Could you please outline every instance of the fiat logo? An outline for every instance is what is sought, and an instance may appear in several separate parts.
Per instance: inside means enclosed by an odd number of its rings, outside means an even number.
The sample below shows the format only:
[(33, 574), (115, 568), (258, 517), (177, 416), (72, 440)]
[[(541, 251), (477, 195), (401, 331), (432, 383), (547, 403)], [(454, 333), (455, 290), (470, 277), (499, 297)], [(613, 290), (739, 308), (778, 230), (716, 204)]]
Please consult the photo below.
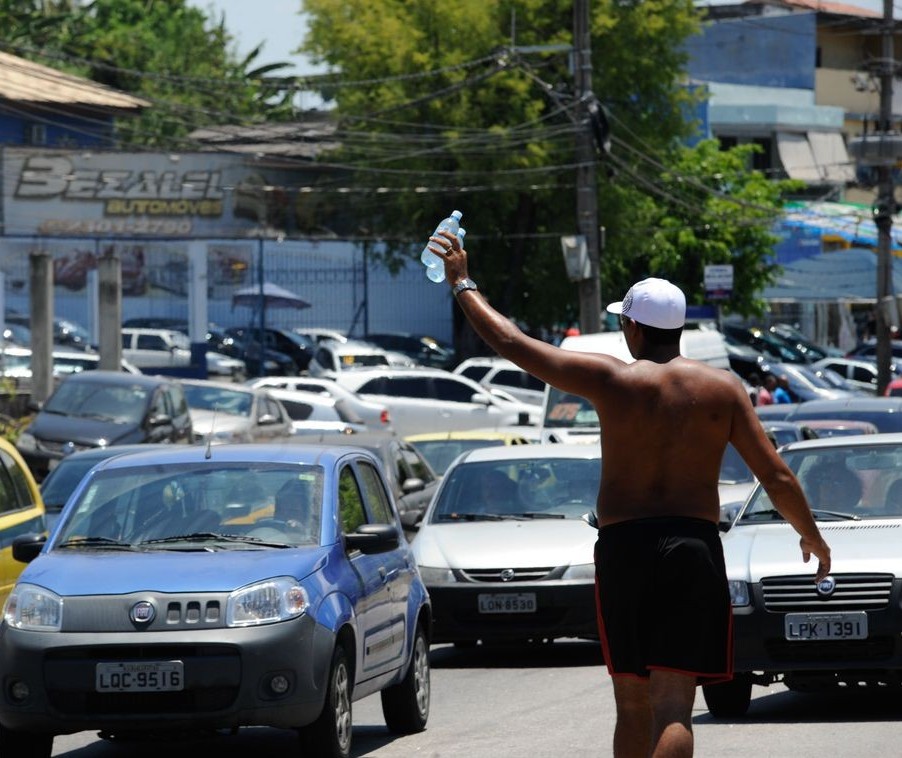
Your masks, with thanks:
[(140, 601), (131, 608), (129, 616), (134, 623), (144, 625), (148, 624), (155, 618), (155, 610), (152, 604), (147, 601)]
[(830, 597), (834, 592), (836, 588), (836, 581), (832, 576), (828, 576), (816, 584), (816, 588), (817, 592), (820, 597), (825, 599)]
[(509, 582), (515, 578), (515, 573), (513, 569), (504, 569), (501, 573), (501, 580), (504, 582)]

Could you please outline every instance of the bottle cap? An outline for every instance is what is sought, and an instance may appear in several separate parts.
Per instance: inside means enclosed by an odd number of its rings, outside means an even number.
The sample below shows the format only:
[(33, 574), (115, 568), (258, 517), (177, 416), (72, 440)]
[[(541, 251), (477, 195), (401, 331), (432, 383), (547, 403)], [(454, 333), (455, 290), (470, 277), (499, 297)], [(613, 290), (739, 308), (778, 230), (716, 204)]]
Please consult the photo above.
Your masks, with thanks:
[(453, 212), (452, 210), (451, 216), (459, 221), (462, 217), (462, 212), (458, 210), (454, 210)]

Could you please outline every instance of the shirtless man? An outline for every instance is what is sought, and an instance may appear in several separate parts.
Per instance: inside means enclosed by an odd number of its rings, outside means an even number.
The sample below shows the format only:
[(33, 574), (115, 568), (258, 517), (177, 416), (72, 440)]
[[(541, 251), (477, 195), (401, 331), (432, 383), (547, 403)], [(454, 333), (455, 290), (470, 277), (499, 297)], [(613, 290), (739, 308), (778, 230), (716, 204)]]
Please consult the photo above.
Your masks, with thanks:
[(769, 442), (740, 381), (730, 373), (679, 356), (679, 339), (685, 319), (685, 296), (676, 286), (658, 278), (636, 283), (622, 303), (612, 304), (607, 310), (619, 314), (627, 344), (636, 361), (628, 364), (612, 356), (564, 350), (528, 336), (488, 304), (468, 277), (466, 254), (452, 234), (430, 238), (433, 251), (444, 256), (446, 276), (458, 303), (475, 330), (496, 352), (552, 386), (590, 399), (598, 414), (602, 431), (602, 477), (597, 502), (599, 536), (595, 551), (600, 634), (614, 690), (617, 714), (614, 741), (614, 756), (692, 756), (691, 716), (697, 684), (732, 678), (731, 609), (717, 524), (719, 517), (718, 474), (725, 447), (731, 442), (763, 485), (775, 506), (800, 535), (803, 561), (815, 555), (819, 563), (814, 581), (824, 578), (830, 570), (830, 552), (817, 527), (799, 483)]

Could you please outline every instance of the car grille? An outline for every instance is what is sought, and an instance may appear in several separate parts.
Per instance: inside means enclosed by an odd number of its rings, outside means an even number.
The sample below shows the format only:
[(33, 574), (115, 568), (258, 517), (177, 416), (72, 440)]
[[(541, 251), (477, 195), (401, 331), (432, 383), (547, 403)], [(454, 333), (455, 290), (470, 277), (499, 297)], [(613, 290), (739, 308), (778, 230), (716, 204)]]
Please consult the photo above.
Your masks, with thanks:
[[(460, 569), (458, 578), (463, 581), (494, 583), (509, 583), (542, 581), (554, 579), (559, 579), (562, 572), (554, 567), (538, 567), (534, 568), (498, 569)], [(514, 572), (512, 576), (506, 575), (508, 571)]]
[(818, 595), (815, 584), (810, 577), (770, 577), (760, 580), (765, 609), (769, 612), (779, 613), (796, 612), (809, 612), (818, 610), (843, 611), (878, 610), (887, 607), (891, 594), (894, 577), (890, 574), (838, 574), (832, 576), (836, 581), (836, 589), (827, 599)]
[[(77, 716), (82, 715), (101, 716), (206, 713), (226, 709), (234, 703), (240, 689), (241, 665), (239, 651), (230, 645), (179, 645), (153, 646), (128, 645), (119, 646), (59, 649), (49, 653), (44, 664), (48, 698), (54, 709), (65, 715)], [(185, 662), (186, 689), (178, 692), (144, 693), (99, 693), (94, 690), (94, 674), (96, 661), (157, 661), (173, 659)], [(213, 683), (205, 688), (192, 685), (192, 670), (216, 671), (218, 676), (207, 678)]]

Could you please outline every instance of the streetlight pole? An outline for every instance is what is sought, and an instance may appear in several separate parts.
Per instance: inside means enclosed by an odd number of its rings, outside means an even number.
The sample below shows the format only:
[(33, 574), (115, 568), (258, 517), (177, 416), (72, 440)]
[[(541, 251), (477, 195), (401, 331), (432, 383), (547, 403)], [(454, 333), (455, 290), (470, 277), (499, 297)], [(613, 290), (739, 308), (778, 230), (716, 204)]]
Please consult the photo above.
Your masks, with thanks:
[(577, 131), (577, 224), (579, 232), (585, 239), (589, 263), (589, 277), (579, 281), (580, 330), (584, 333), (594, 333), (601, 330), (601, 305), (599, 251), (599, 228), (597, 202), (596, 146), (590, 125), (590, 103), (593, 99), (591, 87), (591, 45), (589, 0), (574, 0), (574, 72), (577, 100), (577, 122), (581, 128)]

